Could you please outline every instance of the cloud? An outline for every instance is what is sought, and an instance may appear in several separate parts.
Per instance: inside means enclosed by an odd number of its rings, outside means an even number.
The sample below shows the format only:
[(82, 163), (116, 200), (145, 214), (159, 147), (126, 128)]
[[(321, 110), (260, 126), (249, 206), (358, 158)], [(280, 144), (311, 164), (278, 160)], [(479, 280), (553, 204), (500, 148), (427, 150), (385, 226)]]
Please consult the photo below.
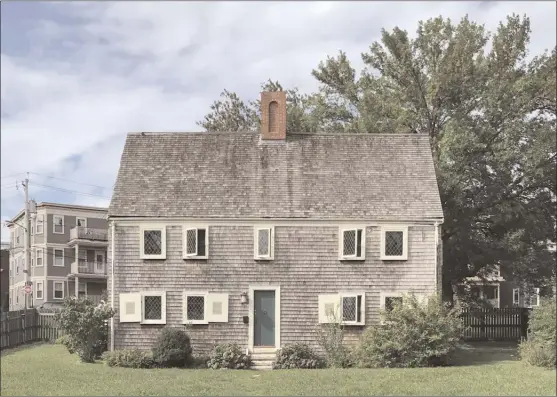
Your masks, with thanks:
[[(468, 13), (470, 19), (484, 23), (487, 29), (495, 30), (499, 22), (511, 13), (526, 14), (531, 18), (532, 31), (531, 50), (534, 54), (555, 46), (556, 28), (556, 6), (550, 2), (281, 2), (75, 2), (30, 4), (22, 2), (3, 4), (1, 70), (2, 140), (0, 161), (3, 176), (28, 171), (43, 175), (31, 174), (31, 192), (38, 201), (55, 201), (73, 203), (106, 203), (102, 197), (68, 193), (36, 185), (40, 184), (86, 193), (109, 196), (117, 171), (125, 134), (130, 131), (179, 131), (198, 130), (195, 122), (201, 119), (223, 88), (230, 89), (249, 99), (256, 99), (260, 83), (269, 78), (279, 80), (286, 87), (296, 86), (305, 91), (315, 90), (317, 84), (310, 74), (320, 61), (342, 49), (346, 51), (357, 70), (363, 66), (360, 57), (381, 34), (381, 28), (392, 29), (395, 25), (414, 33), (418, 21), (441, 15), (457, 21)], [(12, 217), (22, 208), (21, 194), (4, 185), (14, 182), (15, 178), (2, 179), (2, 217)], [(43, 174), (64, 178), (81, 184), (47, 178)], [(109, 189), (99, 189), (90, 185), (105, 186)], [(3, 229), (2, 240), (8, 238)]]

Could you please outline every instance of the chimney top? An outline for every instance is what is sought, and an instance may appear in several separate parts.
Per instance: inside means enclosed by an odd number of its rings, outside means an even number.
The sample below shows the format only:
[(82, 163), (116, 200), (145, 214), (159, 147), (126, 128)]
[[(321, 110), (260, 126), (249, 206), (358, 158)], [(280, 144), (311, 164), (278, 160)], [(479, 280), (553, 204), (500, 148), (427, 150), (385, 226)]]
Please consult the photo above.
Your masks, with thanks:
[(261, 92), (261, 139), (270, 140), (286, 140), (286, 91), (277, 91), (275, 92)]

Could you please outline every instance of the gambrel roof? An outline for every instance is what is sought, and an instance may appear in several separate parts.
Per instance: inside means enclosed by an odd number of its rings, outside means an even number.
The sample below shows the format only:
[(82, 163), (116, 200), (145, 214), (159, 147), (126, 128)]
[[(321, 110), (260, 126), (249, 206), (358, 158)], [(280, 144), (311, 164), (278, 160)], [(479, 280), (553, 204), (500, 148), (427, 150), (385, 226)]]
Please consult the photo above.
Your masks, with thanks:
[(258, 132), (237, 133), (131, 133), (127, 137), (109, 211), (110, 217), (276, 218), (345, 219), (404, 220), (442, 219), (443, 215), (428, 135), (414, 134), (320, 134), (288, 133), (285, 140), (272, 141), (261, 140)]

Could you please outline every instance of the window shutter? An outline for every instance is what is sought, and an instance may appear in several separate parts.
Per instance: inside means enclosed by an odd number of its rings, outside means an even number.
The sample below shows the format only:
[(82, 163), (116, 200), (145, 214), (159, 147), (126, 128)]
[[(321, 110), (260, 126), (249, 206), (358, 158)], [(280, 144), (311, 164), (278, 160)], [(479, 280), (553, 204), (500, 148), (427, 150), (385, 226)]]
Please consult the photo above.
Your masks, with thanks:
[(186, 256), (197, 256), (197, 250), (198, 246), (197, 239), (197, 230), (196, 228), (186, 229)]
[(141, 312), (142, 314), (141, 305), (141, 293), (121, 293), (119, 296), (119, 315), (121, 323), (126, 322), (141, 322)]
[[(330, 323), (334, 320), (338, 321), (340, 318), (340, 296), (337, 294), (328, 294), (324, 295), (318, 295), (319, 309), (319, 323)], [(335, 317), (331, 318), (331, 313)]]
[(207, 306), (208, 322), (228, 322), (228, 294), (209, 293), (207, 299)]

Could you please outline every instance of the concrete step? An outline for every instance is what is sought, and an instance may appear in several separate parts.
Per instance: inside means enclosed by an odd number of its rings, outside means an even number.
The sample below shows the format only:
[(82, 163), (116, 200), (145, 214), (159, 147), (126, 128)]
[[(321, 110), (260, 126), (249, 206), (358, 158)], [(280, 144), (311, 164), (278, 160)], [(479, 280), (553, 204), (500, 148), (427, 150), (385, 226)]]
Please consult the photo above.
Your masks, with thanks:
[(272, 366), (274, 362), (274, 360), (252, 360), (252, 365), (257, 366)]
[(257, 347), (252, 349), (252, 354), (261, 353), (276, 353), (277, 349), (273, 347), (265, 348), (267, 347)]
[(252, 353), (251, 356), (252, 361), (263, 360), (275, 360), (276, 358), (276, 353)]

